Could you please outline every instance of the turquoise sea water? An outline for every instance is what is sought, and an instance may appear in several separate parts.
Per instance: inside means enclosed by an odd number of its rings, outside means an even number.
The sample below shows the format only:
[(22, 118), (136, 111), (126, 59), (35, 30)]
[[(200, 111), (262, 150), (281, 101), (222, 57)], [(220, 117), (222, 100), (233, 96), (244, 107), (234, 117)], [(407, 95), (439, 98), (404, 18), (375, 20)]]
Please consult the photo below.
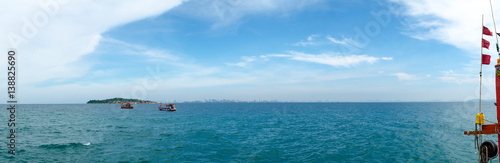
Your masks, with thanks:
[[(178, 103), (176, 112), (159, 111), (156, 104), (137, 104), (134, 109), (120, 109), (119, 105), (104, 104), (44, 105), (19, 105), (16, 114), (16, 157), (7, 153), (8, 129), (7, 123), (9, 114), (6, 105), (0, 105), (5, 108), (1, 112), (1, 128), (0, 162), (230, 162), (427, 162), (472, 162), (478, 160), (474, 148), (473, 137), (463, 135), (463, 130), (474, 130), (474, 119), (477, 112), (477, 103), (468, 103), (205, 103)], [(483, 110), (488, 120), (495, 120), (495, 106), (491, 103), (483, 103)], [(497, 140), (496, 135), (485, 138)]]

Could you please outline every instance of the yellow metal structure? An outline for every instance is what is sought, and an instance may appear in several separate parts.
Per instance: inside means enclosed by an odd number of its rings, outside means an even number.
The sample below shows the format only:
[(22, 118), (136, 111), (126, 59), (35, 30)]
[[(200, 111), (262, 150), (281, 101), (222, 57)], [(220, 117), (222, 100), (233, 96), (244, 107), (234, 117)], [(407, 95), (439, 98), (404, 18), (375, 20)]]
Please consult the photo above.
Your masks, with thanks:
[(476, 124), (481, 124), (481, 125), (485, 123), (485, 117), (483, 113), (478, 113), (476, 116)]

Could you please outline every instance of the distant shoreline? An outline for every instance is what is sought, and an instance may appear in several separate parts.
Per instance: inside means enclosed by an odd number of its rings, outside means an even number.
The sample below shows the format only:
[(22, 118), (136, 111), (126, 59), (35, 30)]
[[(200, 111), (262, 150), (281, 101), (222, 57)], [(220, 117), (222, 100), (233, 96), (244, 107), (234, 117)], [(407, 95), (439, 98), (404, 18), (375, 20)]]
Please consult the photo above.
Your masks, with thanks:
[(155, 104), (158, 102), (146, 100), (134, 99), (116, 98), (110, 98), (112, 99), (98, 100), (90, 100), (85, 104), (115, 104), (128, 103), (126, 102), (136, 104), (140, 103), (151, 104), (151, 103)]

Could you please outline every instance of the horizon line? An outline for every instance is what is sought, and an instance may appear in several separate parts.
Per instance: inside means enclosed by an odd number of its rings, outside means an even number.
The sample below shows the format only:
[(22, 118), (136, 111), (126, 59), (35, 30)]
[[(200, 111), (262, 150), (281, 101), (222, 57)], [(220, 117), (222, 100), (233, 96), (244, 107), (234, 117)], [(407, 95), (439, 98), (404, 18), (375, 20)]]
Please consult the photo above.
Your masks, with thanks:
[[(218, 101), (214, 102), (208, 101), (209, 102), (203, 101), (192, 101), (172, 102), (175, 103), (179, 103), (177, 104), (186, 103), (442, 103), (463, 102), (478, 102), (475, 100), (469, 100), (465, 101)], [(15, 104), (19, 104), (34, 105), (38, 104), (43, 105), (62, 104), (66, 104), (70, 105), (75, 104), (88, 104), (86, 103), (19, 103), (19, 102)], [(5, 105), (12, 105), (12, 103), (0, 103), (0, 104)], [(157, 103), (135, 103), (138, 104), (159, 104)], [(484, 102), (494, 102), (496, 101), (486, 100), (481, 100)], [(101, 103), (104, 104), (113, 104), (111, 103)], [(114, 105), (118, 105), (120, 104), (116, 104)]]

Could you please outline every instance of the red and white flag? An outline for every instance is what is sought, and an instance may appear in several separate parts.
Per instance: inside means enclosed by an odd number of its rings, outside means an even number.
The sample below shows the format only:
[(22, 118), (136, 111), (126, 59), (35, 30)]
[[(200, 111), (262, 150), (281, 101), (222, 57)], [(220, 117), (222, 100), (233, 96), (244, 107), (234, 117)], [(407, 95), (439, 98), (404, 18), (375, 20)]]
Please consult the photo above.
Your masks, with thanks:
[(490, 55), (482, 54), (482, 64), (489, 65), (490, 63), (491, 56)]
[(493, 36), (493, 34), (487, 27), (483, 26), (483, 33), (484, 35)]
[(488, 49), (489, 49), (490, 43), (490, 42), (484, 39), (482, 39), (482, 47)]

